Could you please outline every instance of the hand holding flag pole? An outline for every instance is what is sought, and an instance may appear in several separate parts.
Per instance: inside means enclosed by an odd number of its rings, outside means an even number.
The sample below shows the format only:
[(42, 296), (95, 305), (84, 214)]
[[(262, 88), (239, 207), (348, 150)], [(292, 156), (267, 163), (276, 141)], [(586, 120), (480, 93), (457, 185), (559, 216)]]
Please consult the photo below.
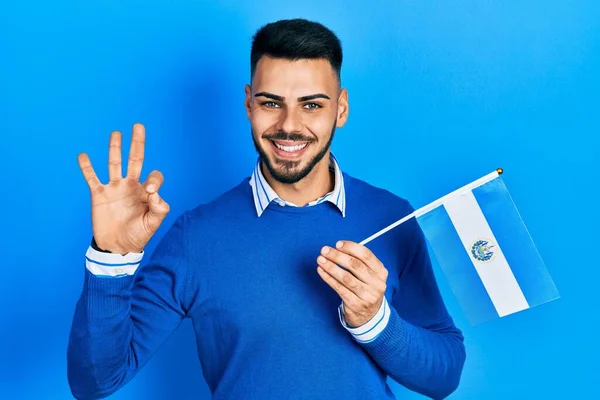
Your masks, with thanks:
[[(349, 319), (358, 325), (373, 316), (382, 302), (387, 271), (383, 265), (364, 245), (411, 219), (415, 218), (435, 256), (468, 320), (474, 325), (489, 320), (509, 315), (560, 298), (559, 293), (500, 175), (504, 172), (501, 167), (494, 171), (414, 211), (358, 243), (346, 241), (361, 250), (338, 249), (325, 256), (327, 269), (318, 268), (319, 274), (343, 299), (351, 297), (348, 293), (360, 291), (364, 298), (359, 298), (355, 308), (367, 311), (361, 315), (349, 309)], [(378, 276), (378, 280), (366, 281), (354, 273), (357, 268), (367, 271), (378, 271), (367, 276)], [(347, 253), (336, 265), (334, 255), (340, 259), (339, 251)]]
[[(364, 249), (339, 264), (342, 268), (333, 269), (333, 260), (328, 264), (330, 273), (339, 275), (337, 280), (331, 279), (332, 275), (320, 273), (324, 280), (340, 293), (351, 290), (353, 285), (362, 285), (367, 299), (357, 304), (369, 311), (361, 316), (350, 311), (351, 319), (358, 325), (374, 314), (381, 303), (387, 272), (381, 263), (364, 245), (409, 220), (415, 218), (435, 256), (468, 320), (474, 325), (485, 321), (502, 317), (557, 299), (560, 295), (501, 177), (503, 169), (498, 169), (416, 210), (354, 245)], [(379, 277), (379, 281), (368, 283), (351, 277), (352, 267), (349, 260), (365, 270), (377, 271), (371, 275)]]

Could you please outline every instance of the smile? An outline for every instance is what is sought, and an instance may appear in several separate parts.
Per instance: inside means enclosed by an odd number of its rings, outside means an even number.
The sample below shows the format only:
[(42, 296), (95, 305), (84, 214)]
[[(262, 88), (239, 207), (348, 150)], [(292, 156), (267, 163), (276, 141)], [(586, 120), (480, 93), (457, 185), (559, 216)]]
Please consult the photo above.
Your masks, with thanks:
[(300, 143), (292, 141), (274, 141), (270, 140), (276, 153), (280, 156), (288, 158), (293, 157), (297, 157), (301, 155), (308, 146), (310, 142), (302, 142)]
[(308, 145), (308, 143), (300, 144), (301, 145), (285, 146), (274, 142), (275, 145), (281, 150), (288, 152), (296, 152), (303, 149), (304, 148)]

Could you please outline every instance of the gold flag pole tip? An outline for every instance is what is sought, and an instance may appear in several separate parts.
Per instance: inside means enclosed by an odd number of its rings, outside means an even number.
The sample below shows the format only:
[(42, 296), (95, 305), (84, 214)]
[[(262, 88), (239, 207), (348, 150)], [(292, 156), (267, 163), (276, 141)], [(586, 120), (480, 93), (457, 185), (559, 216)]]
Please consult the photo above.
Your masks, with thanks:
[(496, 170), (498, 174), (502, 174), (504, 172), (502, 168), (497, 168)]

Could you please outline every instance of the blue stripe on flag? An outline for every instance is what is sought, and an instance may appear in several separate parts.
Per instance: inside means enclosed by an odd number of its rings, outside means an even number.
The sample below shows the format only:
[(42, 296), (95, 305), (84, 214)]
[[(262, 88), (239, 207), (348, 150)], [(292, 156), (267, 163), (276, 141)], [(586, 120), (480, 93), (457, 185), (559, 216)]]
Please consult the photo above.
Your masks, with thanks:
[(557, 298), (558, 292), (518, 212), (502, 179), (497, 178), (473, 190), (474, 195), (505, 257), (518, 284), (530, 307), (544, 303)]
[(478, 322), (498, 317), (498, 314), (484, 286), (449, 217), (442, 205), (418, 218), (418, 222), (425, 235), (437, 261), (440, 265), (458, 301), (466, 315), (477, 320)]

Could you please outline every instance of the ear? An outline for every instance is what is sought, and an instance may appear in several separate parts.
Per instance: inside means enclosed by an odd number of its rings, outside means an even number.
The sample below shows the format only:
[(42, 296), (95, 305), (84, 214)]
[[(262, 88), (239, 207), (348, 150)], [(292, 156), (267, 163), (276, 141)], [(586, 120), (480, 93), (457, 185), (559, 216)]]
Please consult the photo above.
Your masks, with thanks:
[(252, 95), (251, 88), (248, 84), (246, 85), (245, 86), (245, 105), (247, 116), (249, 120), (251, 119), (252, 111), (251, 105), (252, 101)]
[(336, 127), (340, 128), (344, 126), (347, 120), (349, 112), (348, 94), (347, 89), (342, 89), (338, 97), (337, 123)]

